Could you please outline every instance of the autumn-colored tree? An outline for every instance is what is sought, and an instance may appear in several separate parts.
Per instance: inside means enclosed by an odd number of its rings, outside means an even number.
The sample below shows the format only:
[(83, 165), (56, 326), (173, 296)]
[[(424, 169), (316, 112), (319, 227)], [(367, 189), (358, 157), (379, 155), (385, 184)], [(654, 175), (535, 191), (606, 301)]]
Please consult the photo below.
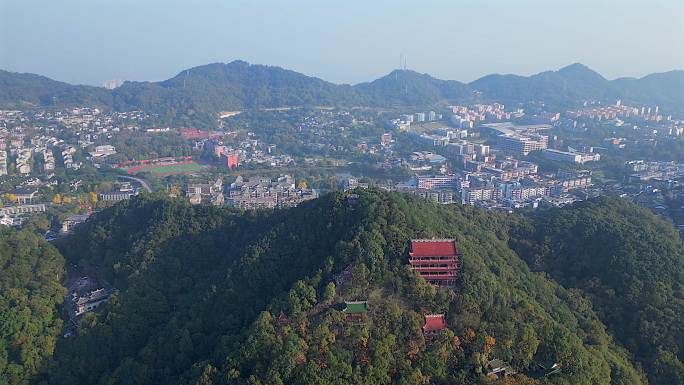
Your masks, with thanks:
[(466, 332), (464, 337), (465, 341), (469, 343), (473, 341), (476, 335), (475, 331), (471, 328), (467, 328)]
[(301, 189), (306, 189), (308, 188), (308, 184), (306, 180), (301, 178), (298, 184), (298, 188)]
[(18, 200), (17, 199), (16, 195), (11, 193), (7, 193), (6, 195), (5, 193), (5, 197), (9, 202), (14, 203)]
[(490, 336), (486, 336), (485, 341), (485, 350), (486, 354), (492, 353), (491, 352), (493, 348), (496, 343), (496, 339), (494, 337)]
[(62, 198), (61, 194), (58, 193), (57, 195), (56, 193), (52, 200), (54, 204), (62, 204)]
[(180, 186), (176, 185), (173, 185), (169, 187), (169, 196), (173, 197), (177, 197), (181, 196), (182, 193), (181, 192)]

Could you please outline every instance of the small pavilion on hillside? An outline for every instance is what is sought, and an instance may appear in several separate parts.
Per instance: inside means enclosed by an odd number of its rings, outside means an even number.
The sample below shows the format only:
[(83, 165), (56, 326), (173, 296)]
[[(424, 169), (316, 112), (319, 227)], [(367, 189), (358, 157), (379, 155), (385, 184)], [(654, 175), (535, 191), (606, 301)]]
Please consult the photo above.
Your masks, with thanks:
[(367, 301), (345, 301), (346, 306), (343, 312), (347, 321), (352, 321), (356, 322), (364, 320), (365, 317), (368, 311)]
[(425, 323), (422, 328), (423, 334), (427, 337), (435, 337), (440, 333), (447, 328), (445, 320), (444, 314), (425, 314)]
[(278, 322), (281, 326), (288, 325), (290, 322), (282, 309), (278, 317)]

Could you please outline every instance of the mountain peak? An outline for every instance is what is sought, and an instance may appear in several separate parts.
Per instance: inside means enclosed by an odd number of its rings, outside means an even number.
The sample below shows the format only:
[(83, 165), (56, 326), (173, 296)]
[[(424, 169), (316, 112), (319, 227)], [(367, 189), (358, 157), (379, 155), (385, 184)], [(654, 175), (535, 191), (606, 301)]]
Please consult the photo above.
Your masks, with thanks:
[(561, 68), (558, 70), (559, 72), (566, 71), (592, 71), (589, 67), (581, 63), (577, 62), (570, 64)]
[(578, 78), (590, 79), (592, 78), (598, 80), (605, 80), (605, 78), (597, 72), (593, 70), (587, 66), (578, 62), (577, 62), (561, 68), (556, 72), (559, 74), (565, 76), (569, 76), (577, 79)]
[(420, 77), (431, 77), (427, 74), (422, 74), (410, 69), (395, 69), (383, 78), (403, 77), (407, 78)]

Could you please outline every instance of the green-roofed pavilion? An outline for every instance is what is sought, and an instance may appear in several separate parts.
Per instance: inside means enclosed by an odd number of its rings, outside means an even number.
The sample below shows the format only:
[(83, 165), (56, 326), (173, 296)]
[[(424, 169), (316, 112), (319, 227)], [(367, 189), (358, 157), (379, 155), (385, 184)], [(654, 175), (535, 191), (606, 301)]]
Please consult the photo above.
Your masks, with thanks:
[(346, 308), (343, 311), (347, 320), (352, 321), (358, 321), (362, 320), (366, 313), (368, 312), (367, 301), (345, 301)]
[(344, 310), (345, 313), (350, 314), (357, 314), (366, 313), (368, 310), (366, 301), (345, 301), (346, 307)]

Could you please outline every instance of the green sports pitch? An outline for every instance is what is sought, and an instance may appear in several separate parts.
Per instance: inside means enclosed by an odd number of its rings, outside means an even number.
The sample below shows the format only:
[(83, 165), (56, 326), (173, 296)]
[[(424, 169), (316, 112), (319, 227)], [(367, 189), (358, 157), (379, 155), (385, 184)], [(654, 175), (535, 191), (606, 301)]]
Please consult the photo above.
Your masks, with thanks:
[(140, 167), (135, 167), (135, 170), (127, 169), (122, 169), (122, 170), (134, 175), (144, 173), (149, 173), (153, 175), (160, 176), (198, 172), (206, 171), (207, 167), (194, 162), (189, 163), (158, 165), (151, 165)]

